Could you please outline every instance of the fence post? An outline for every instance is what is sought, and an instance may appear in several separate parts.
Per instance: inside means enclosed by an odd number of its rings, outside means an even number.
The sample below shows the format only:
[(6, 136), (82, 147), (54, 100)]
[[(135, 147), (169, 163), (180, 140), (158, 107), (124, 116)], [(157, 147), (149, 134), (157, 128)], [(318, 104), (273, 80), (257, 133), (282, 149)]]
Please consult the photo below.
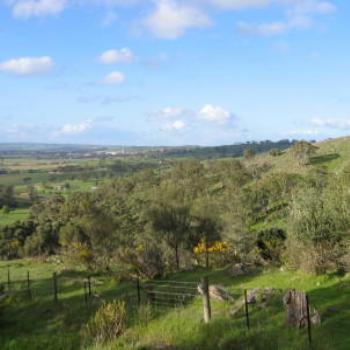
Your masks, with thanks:
[(203, 311), (204, 321), (205, 323), (209, 323), (211, 319), (211, 308), (210, 301), (209, 286), (209, 282), (208, 277), (204, 277), (201, 282), (203, 290)]
[(58, 295), (57, 280), (57, 275), (55, 271), (53, 274), (53, 287), (54, 297), (54, 301), (57, 302), (58, 300)]
[(10, 288), (11, 283), (10, 272), (10, 267), (8, 264), (8, 272), (7, 277), (8, 291), (10, 291), (11, 287)]
[(250, 328), (250, 326), (249, 311), (247, 297), (247, 290), (244, 290), (244, 294), (245, 308), (246, 323), (248, 331)]
[(88, 294), (90, 298), (92, 294), (91, 285), (91, 276), (88, 276)]
[(136, 284), (137, 292), (137, 296), (138, 306), (140, 306), (141, 302), (141, 295), (140, 291), (141, 287), (140, 286), (140, 280), (138, 276), (137, 279)]
[(88, 306), (88, 298), (87, 285), (87, 281), (84, 281), (84, 298), (86, 306), (87, 308)]
[(308, 294), (305, 295), (306, 299), (307, 315), (307, 322), (308, 336), (309, 344), (311, 347), (312, 342), (311, 325), (310, 315), (309, 302), (309, 298)]
[(32, 296), (30, 286), (30, 273), (28, 269), (27, 274), (27, 287), (28, 297), (31, 298), (32, 298)]

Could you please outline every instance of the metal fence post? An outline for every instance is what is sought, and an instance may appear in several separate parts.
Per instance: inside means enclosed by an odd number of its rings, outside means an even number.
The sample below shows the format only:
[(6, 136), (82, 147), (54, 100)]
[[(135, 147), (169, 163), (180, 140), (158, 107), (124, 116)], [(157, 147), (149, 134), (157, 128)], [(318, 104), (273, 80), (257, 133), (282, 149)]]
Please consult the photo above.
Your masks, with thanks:
[(27, 287), (28, 297), (31, 298), (32, 298), (32, 296), (30, 286), (30, 273), (28, 269), (27, 274)]
[(88, 306), (88, 298), (87, 285), (87, 281), (84, 281), (84, 298), (86, 306), (87, 308)]
[(310, 315), (309, 301), (309, 297), (307, 293), (305, 296), (306, 300), (307, 314), (307, 321), (308, 337), (309, 344), (311, 347), (312, 341), (311, 324)]
[(88, 276), (88, 294), (90, 298), (92, 294), (91, 283), (91, 276)]
[(249, 310), (247, 296), (247, 290), (244, 290), (244, 294), (245, 308), (245, 313), (247, 329), (248, 329), (249, 331), (250, 327)]
[(138, 306), (140, 306), (141, 302), (141, 297), (140, 288), (141, 290), (140, 284), (140, 280), (138, 276), (136, 283), (137, 292), (137, 296)]
[(10, 270), (10, 266), (8, 264), (7, 278), (8, 290), (9, 292), (11, 288), (10, 284), (11, 285)]
[(53, 287), (54, 297), (54, 301), (57, 302), (58, 300), (58, 292), (57, 279), (57, 275), (55, 271), (53, 274)]

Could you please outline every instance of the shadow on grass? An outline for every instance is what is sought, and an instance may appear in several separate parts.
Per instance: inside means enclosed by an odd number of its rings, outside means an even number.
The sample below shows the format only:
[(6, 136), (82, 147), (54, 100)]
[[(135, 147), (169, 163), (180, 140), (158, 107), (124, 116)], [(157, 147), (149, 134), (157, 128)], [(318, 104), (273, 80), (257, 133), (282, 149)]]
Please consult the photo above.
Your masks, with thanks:
[(253, 270), (248, 274), (241, 276), (234, 276), (229, 273), (229, 272), (231, 266), (217, 269), (207, 269), (203, 267), (198, 267), (194, 270), (184, 271), (178, 273), (170, 274), (163, 280), (168, 280), (188, 282), (195, 282), (200, 283), (203, 277), (209, 277), (209, 284), (219, 284), (225, 286), (234, 287), (240, 284), (249, 282), (255, 278), (263, 272), (262, 268), (257, 268)]
[(310, 161), (312, 165), (317, 165), (321, 164), (326, 163), (333, 160), (337, 159), (341, 156), (337, 153), (332, 153), (324, 155), (323, 155), (311, 157)]
[(130, 285), (124, 285), (118, 286), (110, 281), (99, 286), (99, 295), (93, 290), (94, 295), (85, 302), (83, 281), (87, 273), (73, 274), (75, 278), (58, 277), (58, 302), (54, 302), (52, 278), (48, 278), (32, 281), (31, 288), (33, 298), (29, 298), (27, 290), (18, 291), (10, 294), (2, 303), (2, 313), (0, 313), (0, 349), (5, 350), (37, 350), (41, 349), (64, 350), (75, 350), (81, 348), (80, 330), (103, 302), (122, 298), (126, 293), (130, 292)]
[[(177, 327), (170, 326), (161, 330), (170, 334), (150, 342), (145, 346), (139, 348), (150, 350), (158, 349), (160, 345), (167, 344), (163, 349), (174, 350), (211, 350), (242, 349), (272, 350), (276, 349), (305, 350), (310, 348), (306, 328), (296, 329), (285, 326), (286, 312), (283, 307), (282, 298), (283, 294), (277, 294), (266, 307), (255, 306), (250, 308), (250, 314), (251, 326), (248, 332), (245, 322), (244, 312), (240, 310), (235, 316), (216, 312), (211, 322), (207, 325), (202, 323), (197, 325), (191, 324), (191, 331), (179, 327), (175, 335), (170, 332)], [(350, 349), (350, 282), (341, 282), (331, 287), (316, 289), (310, 292), (311, 308), (316, 307), (321, 314), (322, 321), (321, 325), (312, 327), (312, 349), (329, 350), (333, 349), (342, 350)], [(186, 320), (180, 320), (177, 322), (186, 322)]]

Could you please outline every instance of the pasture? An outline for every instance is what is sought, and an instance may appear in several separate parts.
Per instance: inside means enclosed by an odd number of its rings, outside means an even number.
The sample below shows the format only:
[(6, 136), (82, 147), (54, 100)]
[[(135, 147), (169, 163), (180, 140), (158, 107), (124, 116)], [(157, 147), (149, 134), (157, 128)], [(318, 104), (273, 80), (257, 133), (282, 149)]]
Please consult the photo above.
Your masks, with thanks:
[[(83, 267), (69, 267), (61, 257), (53, 257), (48, 261), (26, 259), (0, 263), (0, 283), (6, 285), (9, 266), (12, 281), (22, 281), (23, 293), (14, 293), (6, 299), (0, 320), (2, 336), (0, 343), (1, 349), (26, 349), (26, 344), (31, 344), (31, 349), (72, 349), (85, 348), (81, 336), (81, 331), (102, 300), (125, 299), (129, 301), (127, 329), (123, 336), (113, 343), (99, 344), (90, 349), (158, 349), (166, 346), (170, 349), (229, 349), (305, 349), (309, 347), (306, 329), (297, 330), (287, 328), (284, 323), (286, 314), (282, 304), (282, 292), (270, 300), (267, 306), (261, 307), (257, 304), (250, 307), (250, 329), (246, 329), (246, 322), (244, 311), (241, 307), (242, 296), (240, 290), (267, 287), (285, 290), (291, 288), (308, 291), (312, 305), (322, 314), (322, 324), (312, 329), (313, 347), (319, 349), (348, 349), (350, 345), (350, 338), (347, 331), (350, 326), (350, 320), (347, 316), (350, 311), (350, 276), (325, 275), (316, 277), (299, 272), (274, 269), (263, 270), (259, 269), (249, 276), (232, 277), (225, 268), (210, 270), (199, 268), (194, 271), (169, 275), (166, 279), (181, 282), (198, 281), (205, 275), (209, 276), (210, 283), (223, 285), (236, 298), (231, 304), (212, 300), (212, 320), (207, 326), (202, 322), (202, 303), (200, 295), (185, 306), (174, 308), (149, 307), (144, 292), (142, 296), (143, 306), (138, 307), (136, 296), (137, 292), (134, 281), (122, 282), (115, 278), (117, 271), (106, 274), (101, 273), (93, 275), (93, 297), (88, 307), (84, 300), (84, 289), (83, 282), (89, 274)], [(52, 279), (53, 271), (58, 274), (59, 301), (54, 303)], [(28, 270), (31, 277), (32, 299), (29, 299), (25, 287)], [(238, 305), (238, 310), (234, 315), (232, 312)]]

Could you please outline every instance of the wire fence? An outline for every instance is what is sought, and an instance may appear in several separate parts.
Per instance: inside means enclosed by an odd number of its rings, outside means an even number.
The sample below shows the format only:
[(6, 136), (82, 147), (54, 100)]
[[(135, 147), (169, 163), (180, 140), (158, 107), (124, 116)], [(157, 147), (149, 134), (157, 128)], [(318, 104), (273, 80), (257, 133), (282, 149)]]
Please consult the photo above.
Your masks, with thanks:
[(142, 305), (149, 305), (153, 308), (164, 311), (174, 308), (185, 307), (194, 303), (202, 303), (202, 307), (197, 308), (202, 314), (201, 318), (208, 324), (215, 315), (212, 311), (220, 308), (220, 305), (228, 305), (231, 319), (240, 319), (244, 323), (248, 332), (251, 328), (262, 329), (266, 326), (266, 320), (273, 315), (281, 314), (282, 309), (286, 319), (294, 328), (305, 329), (309, 343), (312, 343), (312, 325), (318, 322), (317, 315), (310, 305), (309, 295), (293, 290), (286, 290), (270, 288), (240, 289), (226, 289), (220, 286), (210, 284), (207, 276), (200, 281), (155, 280), (145, 281), (138, 279), (124, 287), (113, 288), (110, 283), (110, 279), (105, 279), (99, 276), (90, 275), (84, 276), (77, 274), (68, 275), (53, 273), (52, 278), (36, 279), (32, 277), (29, 271), (19, 279), (11, 279), (11, 269), (7, 269), (5, 277), (3, 273), (0, 285), (0, 292), (12, 295), (20, 295), (31, 300), (37, 300), (55, 303), (72, 298), (85, 304), (88, 311), (93, 303), (96, 307), (105, 300), (123, 300), (129, 308), (136, 310)]

